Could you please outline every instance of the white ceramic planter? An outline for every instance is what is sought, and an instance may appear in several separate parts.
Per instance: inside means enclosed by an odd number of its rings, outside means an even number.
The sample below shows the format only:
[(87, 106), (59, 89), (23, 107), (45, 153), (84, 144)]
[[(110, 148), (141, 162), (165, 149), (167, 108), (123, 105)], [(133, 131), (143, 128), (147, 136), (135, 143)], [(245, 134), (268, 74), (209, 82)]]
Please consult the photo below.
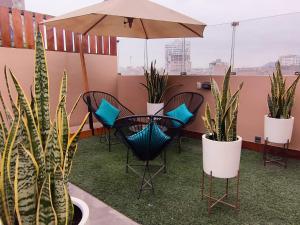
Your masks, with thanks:
[[(164, 107), (164, 103), (148, 103), (147, 101), (147, 115), (153, 115), (158, 112), (158, 111)], [(160, 113), (156, 115), (163, 116), (163, 110), (159, 112)]]
[(78, 207), (81, 210), (82, 214), (82, 218), (79, 224), (77, 225), (83, 225), (87, 224), (88, 219), (89, 215), (89, 208), (87, 204), (82, 200), (78, 198), (74, 197), (71, 196), (72, 203)]
[(269, 142), (277, 143), (281, 144), (282, 143), (286, 143), (291, 140), (293, 128), (294, 121), (294, 117), (292, 117), (288, 119), (284, 119), (272, 118), (267, 115), (265, 115), (264, 122), (264, 140), (268, 139)]
[(203, 161), (203, 168), (205, 173), (210, 175), (211, 171), (214, 177), (221, 178), (232, 178), (237, 176), (239, 171), (240, 161), (242, 142), (242, 138), (238, 136), (238, 141), (226, 142), (216, 141), (208, 139), (205, 133), (202, 137)]

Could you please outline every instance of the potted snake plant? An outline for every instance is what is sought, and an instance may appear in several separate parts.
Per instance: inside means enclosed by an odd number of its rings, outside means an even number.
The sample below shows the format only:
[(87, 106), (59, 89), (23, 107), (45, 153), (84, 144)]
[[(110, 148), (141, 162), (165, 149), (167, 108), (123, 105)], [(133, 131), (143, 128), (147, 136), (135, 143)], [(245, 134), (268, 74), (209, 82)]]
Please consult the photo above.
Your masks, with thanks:
[[(63, 74), (60, 88), (59, 103), (56, 109), (55, 119), (51, 120), (50, 113), (49, 76), (48, 77), (44, 46), (41, 33), (39, 31), (36, 36), (35, 51), (35, 65), (34, 88), (30, 102), (17, 79), (10, 70), (5, 69), (5, 77), (7, 90), (10, 102), (10, 106), (5, 105), (0, 93), (0, 98), (3, 111), (0, 114), (0, 153), (1, 157), (0, 168), (0, 224), (6, 225), (27, 224), (33, 225), (42, 224), (85, 224), (85, 221), (73, 223), (74, 209), (71, 198), (68, 191), (68, 182), (74, 155), (76, 151), (80, 133), (86, 121), (88, 115), (87, 114), (75, 134), (71, 135), (70, 132), (69, 119), (78, 102), (76, 102), (71, 112), (68, 114), (66, 110), (67, 84), (67, 73)], [(11, 89), (9, 79), (11, 79), (14, 88), (17, 94), (17, 100), (14, 101), (11, 94)], [(87, 212), (82, 212), (84, 218)], [(12, 114), (8, 109), (12, 108)], [(75, 204), (78, 204), (75, 198)]]
[(264, 118), (264, 136), (265, 140), (275, 143), (287, 143), (291, 141), (292, 134), (294, 121), (294, 117), (291, 114), (292, 109), (294, 102), (296, 88), (299, 80), (300, 76), (297, 77), (290, 86), (286, 90), (286, 82), (283, 78), (279, 61), (276, 64), (276, 71), (270, 79), (271, 83), (271, 94), (268, 94), (268, 103), (269, 113)]
[(223, 89), (219, 90), (218, 86), (215, 80), (211, 78), (211, 89), (215, 102), (215, 115), (213, 119), (209, 104), (206, 105), (205, 114), (203, 119), (206, 129), (206, 134), (202, 135), (203, 158), (203, 168), (206, 174), (212, 173), (213, 177), (226, 178), (231, 178), (237, 176), (239, 168), (242, 142), (242, 138), (237, 135), (237, 120), (239, 100), (239, 95), (243, 85), (243, 83), (240, 84), (238, 90), (233, 94), (231, 94), (230, 87), (230, 82), (231, 68), (229, 68), (225, 76), (223, 83)]
[[(158, 111), (164, 107), (164, 103), (163, 100), (166, 93), (172, 86), (168, 86), (168, 75), (167, 73), (166, 75), (164, 70), (161, 75), (156, 67), (156, 61), (152, 62), (151, 61), (150, 71), (146, 70), (144, 71), (144, 75), (146, 80), (146, 84), (141, 83), (141, 86), (142, 85), (146, 88), (148, 96), (147, 109), (147, 114), (149, 115), (153, 115), (158, 112)], [(159, 115), (163, 115), (163, 110), (159, 111)]]

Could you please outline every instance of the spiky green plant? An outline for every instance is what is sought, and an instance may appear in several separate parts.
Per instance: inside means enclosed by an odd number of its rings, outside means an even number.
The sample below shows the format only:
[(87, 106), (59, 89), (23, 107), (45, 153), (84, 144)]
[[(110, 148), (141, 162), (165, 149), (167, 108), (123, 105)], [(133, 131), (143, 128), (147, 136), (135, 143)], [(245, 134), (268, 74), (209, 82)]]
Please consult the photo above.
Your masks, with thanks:
[(273, 118), (282, 118), (286, 119), (290, 118), (291, 114), (291, 111), (294, 103), (295, 93), (298, 81), (299, 81), (300, 75), (297, 77), (287, 90), (286, 89), (286, 79), (283, 79), (283, 76), (281, 70), (280, 61), (276, 62), (276, 73), (273, 73), (273, 74), (272, 78), (270, 75), (271, 87), (271, 94), (272, 95), (268, 94), (268, 98), (269, 116)]
[(168, 86), (168, 74), (165, 73), (165, 69), (161, 75), (158, 70), (156, 68), (156, 61), (152, 62), (151, 63), (150, 72), (147, 70), (144, 71), (144, 75), (146, 80), (146, 84), (141, 83), (146, 89), (148, 93), (148, 102), (151, 103), (160, 103), (162, 102), (164, 97), (168, 90), (174, 86), (176, 85), (174, 85)]
[(243, 85), (243, 83), (240, 84), (238, 90), (231, 96), (230, 85), (231, 66), (227, 72), (224, 79), (223, 83), (223, 87), (222, 91), (220, 91), (217, 84), (215, 80), (211, 78), (211, 91), (215, 101), (215, 116), (216, 117), (212, 118), (211, 112), (209, 104), (206, 105), (205, 116), (202, 117), (207, 131), (207, 137), (213, 140), (218, 141), (233, 141), (237, 140), (237, 120), (239, 100), (239, 95)]
[[(79, 97), (68, 116), (66, 109), (67, 79), (67, 73), (63, 74), (60, 90), (59, 99), (59, 103), (57, 107), (55, 119), (52, 122), (50, 118), (49, 95), (49, 81), (45, 56), (45, 52), (41, 33), (39, 31), (36, 36), (35, 53), (35, 69), (34, 90), (30, 104), (20, 84), (10, 70), (4, 69), (6, 84), (9, 96), (11, 107), (5, 106), (1, 93), (0, 98), (2, 106), (3, 112), (0, 112), (0, 148), (1, 160), (0, 164), (1, 168), (0, 173), (0, 200), (1, 220), (4, 225), (12, 225), (16, 224), (23, 225), (63, 225), (71, 224), (73, 216), (73, 208), (68, 191), (67, 183), (72, 164), (72, 160), (77, 148), (80, 133), (88, 115), (86, 115), (77, 132), (71, 136), (70, 131), (69, 120), (72, 113), (78, 102)], [(13, 101), (8, 79), (10, 76), (17, 94), (17, 100)], [(8, 109), (12, 108), (12, 113)]]

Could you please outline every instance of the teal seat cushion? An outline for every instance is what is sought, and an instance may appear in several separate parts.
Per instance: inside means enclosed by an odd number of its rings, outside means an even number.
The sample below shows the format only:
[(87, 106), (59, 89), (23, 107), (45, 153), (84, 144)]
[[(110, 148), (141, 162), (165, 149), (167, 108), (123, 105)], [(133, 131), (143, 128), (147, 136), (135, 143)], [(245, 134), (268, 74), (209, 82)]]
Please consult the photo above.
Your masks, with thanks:
[[(127, 139), (129, 143), (138, 157), (143, 160), (151, 160), (153, 159), (160, 153), (162, 148), (171, 138), (163, 132), (157, 124), (152, 122), (153, 123), (150, 123), (141, 130), (138, 132), (132, 135), (127, 137)], [(152, 131), (151, 128), (151, 124), (152, 126)]]
[[(166, 113), (167, 116), (177, 119), (181, 121), (185, 124), (187, 124), (189, 120), (193, 117), (193, 115), (188, 109), (186, 105), (187, 104), (181, 104), (181, 105), (174, 109)], [(176, 121), (172, 121), (173, 125), (173, 126), (177, 128), (181, 126), (181, 124), (180, 123)]]
[(107, 100), (103, 99), (102, 99), (100, 104), (95, 114), (100, 118), (104, 125), (112, 127), (114, 124), (120, 113), (120, 110), (108, 102)]

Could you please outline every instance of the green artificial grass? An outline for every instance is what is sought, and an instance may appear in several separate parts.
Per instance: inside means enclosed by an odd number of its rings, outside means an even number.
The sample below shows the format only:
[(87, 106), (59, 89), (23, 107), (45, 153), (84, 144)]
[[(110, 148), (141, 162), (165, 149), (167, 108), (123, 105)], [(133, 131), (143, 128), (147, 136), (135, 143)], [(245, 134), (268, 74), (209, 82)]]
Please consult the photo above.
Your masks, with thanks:
[[(178, 225), (215, 224), (226, 225), (230, 224), (239, 225), (286, 225), (291, 224), (300, 225), (300, 161), (294, 160), (289, 160), (287, 169), (277, 167), (273, 165), (263, 166), (261, 154), (246, 150), (242, 151), (240, 174), (240, 192), (241, 200), (239, 213), (225, 205), (219, 205), (212, 209), (212, 214), (208, 217), (207, 208), (207, 199), (201, 200), (200, 185), (202, 162), (201, 141), (193, 139), (183, 139), (183, 151), (179, 154), (175, 143), (169, 146), (167, 154), (168, 170), (166, 174), (161, 173), (154, 179), (155, 195), (148, 191), (143, 192), (141, 198), (137, 199), (140, 180), (133, 172), (125, 173), (126, 148), (121, 144), (112, 146), (112, 151), (108, 152), (107, 145), (99, 143), (99, 138), (93, 137), (88, 139), (81, 140), (73, 164), (71, 181), (83, 189), (135, 221), (145, 225)], [(214, 179), (214, 195), (222, 194), (225, 187), (225, 180)], [(235, 180), (232, 180), (229, 186), (233, 188)], [(234, 197), (234, 190), (230, 189)]]

